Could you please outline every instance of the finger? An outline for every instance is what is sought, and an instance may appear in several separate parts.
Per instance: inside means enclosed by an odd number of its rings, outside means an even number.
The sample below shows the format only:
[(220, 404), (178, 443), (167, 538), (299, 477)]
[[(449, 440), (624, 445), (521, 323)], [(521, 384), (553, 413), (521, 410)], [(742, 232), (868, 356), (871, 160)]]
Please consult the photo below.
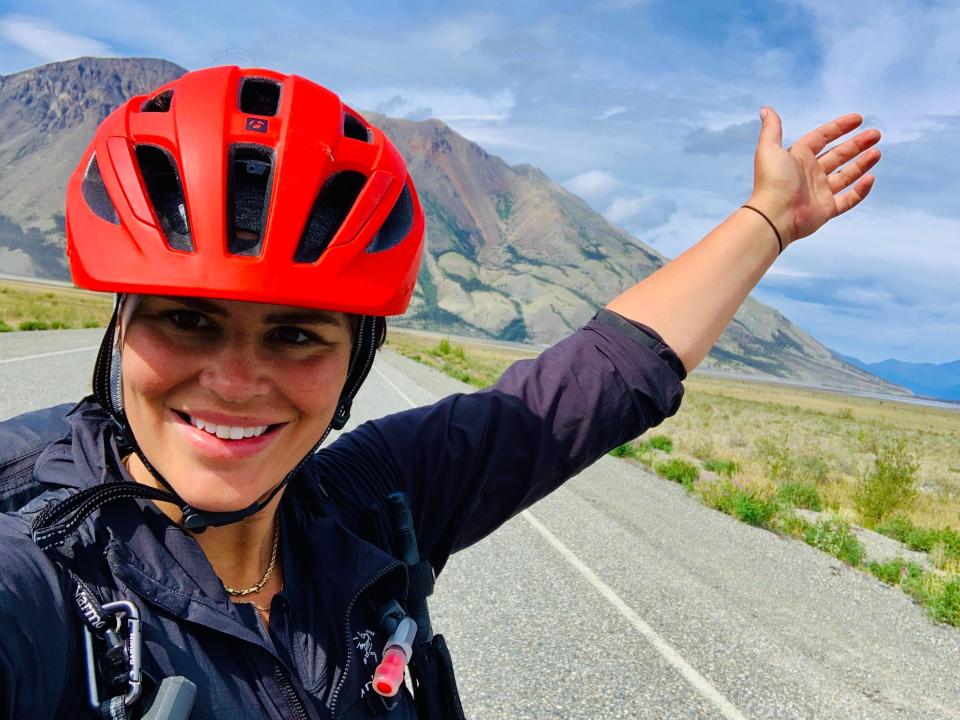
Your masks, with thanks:
[(837, 197), (836, 200), (837, 215), (841, 215), (856, 206), (865, 199), (871, 190), (875, 181), (875, 177), (871, 175), (866, 175), (852, 188), (847, 192)]
[(880, 149), (874, 148), (865, 152), (848, 165), (829, 175), (827, 179), (831, 191), (835, 194), (857, 181), (879, 162), (881, 155)]
[(872, 129), (863, 132), (851, 139), (835, 147), (821, 155), (818, 159), (825, 173), (829, 174), (858, 155), (879, 142), (881, 136), (878, 130)]
[(851, 113), (837, 118), (832, 121), (821, 126), (803, 136), (795, 143), (794, 147), (801, 146), (806, 148), (815, 155), (819, 155), (823, 148), (830, 143), (859, 126), (863, 121), (862, 116), (856, 113)]
[(768, 146), (776, 148), (782, 148), (782, 124), (780, 116), (772, 108), (764, 107), (760, 110), (761, 126), (758, 146)]

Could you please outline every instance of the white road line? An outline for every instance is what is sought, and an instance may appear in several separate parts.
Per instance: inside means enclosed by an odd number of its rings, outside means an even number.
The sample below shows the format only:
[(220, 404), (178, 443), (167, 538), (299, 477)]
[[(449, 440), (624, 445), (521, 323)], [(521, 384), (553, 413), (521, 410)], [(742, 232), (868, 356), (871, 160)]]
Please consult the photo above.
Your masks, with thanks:
[(393, 389), (400, 395), (402, 399), (408, 403), (411, 408), (417, 407), (417, 404), (412, 401), (406, 394), (381, 371), (376, 366), (372, 369)]
[(92, 350), (97, 350), (99, 346), (85, 346), (87, 347), (76, 348), (65, 350), (12, 358), (0, 359), (0, 364), (32, 360), (46, 357)]
[(745, 716), (702, 675), (695, 669), (650, 626), (584, 563), (530, 513), (528, 509), (520, 514), (573, 566), (593, 585), (595, 589), (615, 607), (619, 613), (639, 631), (668, 662), (703, 696), (717, 707), (724, 716), (730, 720), (746, 720)]
[[(695, 669), (624, 601), (582, 561), (527, 510), (520, 514), (529, 523), (582, 575), (586, 578), (601, 595), (632, 625), (644, 636), (647, 640), (702, 696), (715, 705), (727, 720), (748, 720), (745, 716), (708, 680)], [(400, 388), (375, 367), (376, 373), (412, 407), (417, 406)]]

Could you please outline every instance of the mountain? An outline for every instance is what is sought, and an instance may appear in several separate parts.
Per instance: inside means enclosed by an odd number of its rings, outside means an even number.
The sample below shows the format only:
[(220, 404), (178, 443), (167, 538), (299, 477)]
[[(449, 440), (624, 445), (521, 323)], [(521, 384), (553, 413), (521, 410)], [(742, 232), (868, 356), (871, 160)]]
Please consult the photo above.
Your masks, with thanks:
[(941, 364), (921, 363), (912, 363), (891, 359), (876, 363), (866, 363), (856, 358), (835, 353), (841, 360), (892, 383), (909, 389), (918, 395), (947, 400), (960, 401), (960, 360)]
[(185, 70), (167, 61), (148, 59), (81, 59), (51, 64), (0, 78), (0, 127), (4, 128), (0, 153), (0, 272), (69, 279), (63, 251), (64, 219), (63, 210), (65, 185), (98, 124), (121, 102), (129, 96), (144, 92), (181, 75)]
[[(436, 120), (418, 122), (393, 119), (371, 113), (367, 116), (394, 140), (407, 159), (427, 214), (427, 247), (417, 292), (403, 323), (413, 326), (501, 339), (549, 344), (580, 325), (612, 297), (666, 263), (666, 258), (599, 215), (583, 201), (528, 164), (511, 166)], [(66, 279), (68, 275), (63, 259), (63, 193), (66, 180), (101, 119), (128, 96), (148, 90), (182, 74), (184, 69), (163, 60), (81, 58), (0, 77), (0, 121), (7, 130), (0, 152), (0, 271)], [(843, 361), (772, 308), (749, 298), (707, 359), (706, 366), (842, 387), (887, 392), (904, 392)]]

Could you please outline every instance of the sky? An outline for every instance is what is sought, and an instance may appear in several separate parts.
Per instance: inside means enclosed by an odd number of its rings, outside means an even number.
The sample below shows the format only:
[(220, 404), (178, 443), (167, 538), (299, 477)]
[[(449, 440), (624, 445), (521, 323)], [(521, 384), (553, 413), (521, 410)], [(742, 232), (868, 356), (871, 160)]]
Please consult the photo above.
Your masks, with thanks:
[(960, 173), (956, 170), (960, 131), (960, 1), (874, 0), (870, 5), (832, 0), (606, 0), (445, 3), (423, 0), (403, 2), (217, 2), (118, 0), (0, 0), (0, 75), (82, 55), (163, 57), (188, 69), (225, 64), (264, 67), (302, 74), (335, 90), (353, 107), (414, 119), (437, 118), (511, 164), (530, 163), (581, 196), (607, 218), (668, 257), (677, 256), (748, 199), (752, 185), (752, 162), (762, 105), (773, 106), (783, 117), (786, 144), (839, 114), (858, 112), (883, 133), (876, 186), (864, 204), (787, 249), (754, 293), (833, 350), (870, 362), (886, 359), (941, 363), (960, 359)]

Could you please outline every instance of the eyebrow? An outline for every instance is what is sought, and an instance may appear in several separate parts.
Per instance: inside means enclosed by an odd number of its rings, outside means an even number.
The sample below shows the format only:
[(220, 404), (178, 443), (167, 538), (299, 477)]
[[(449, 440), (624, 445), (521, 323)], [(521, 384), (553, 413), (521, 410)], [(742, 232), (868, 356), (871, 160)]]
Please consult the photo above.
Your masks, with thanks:
[[(263, 318), (264, 322), (271, 324), (320, 324), (340, 327), (346, 324), (341, 315), (327, 311), (308, 309), (291, 309), (268, 314)], [(192, 297), (170, 296), (163, 296), (164, 299), (185, 305), (194, 309), (220, 317), (229, 317), (230, 313), (216, 302), (208, 299)]]

